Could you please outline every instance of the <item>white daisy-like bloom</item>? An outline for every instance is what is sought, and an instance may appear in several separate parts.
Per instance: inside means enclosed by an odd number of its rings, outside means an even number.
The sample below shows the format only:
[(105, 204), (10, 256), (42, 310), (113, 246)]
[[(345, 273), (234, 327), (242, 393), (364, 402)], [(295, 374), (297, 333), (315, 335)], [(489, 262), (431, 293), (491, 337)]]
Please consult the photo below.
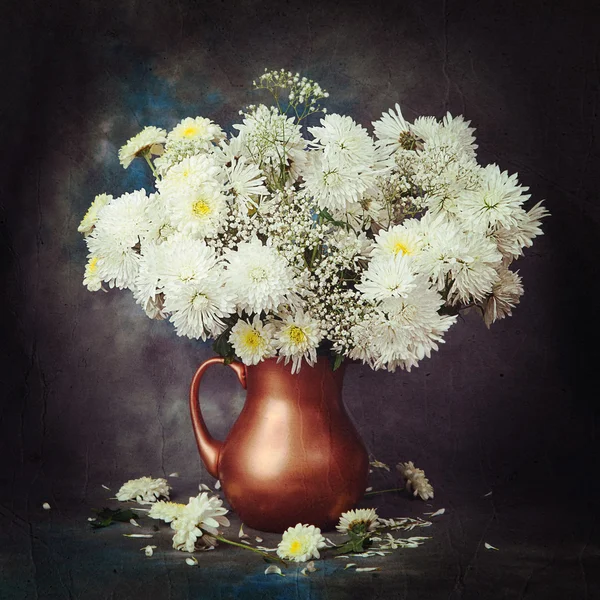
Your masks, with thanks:
[(206, 279), (214, 279), (215, 269), (219, 268), (221, 261), (212, 247), (207, 246), (205, 242), (181, 235), (174, 237), (166, 243), (156, 247), (157, 254), (153, 261), (154, 274), (158, 276), (164, 285), (178, 285), (198, 283)]
[(373, 256), (394, 256), (401, 254), (409, 256), (413, 256), (417, 254), (423, 245), (422, 233), (418, 229), (410, 224), (413, 220), (409, 220), (403, 224), (390, 227), (389, 229), (380, 231), (375, 238), (375, 243), (373, 249)]
[(215, 163), (222, 167), (229, 167), (242, 157), (250, 159), (250, 155), (248, 152), (242, 135), (238, 135), (222, 141), (212, 149), (212, 155), (215, 161)]
[(475, 142), (475, 135), (474, 137), (475, 128), (470, 127), (470, 121), (466, 121), (462, 115), (454, 117), (448, 112), (442, 119), (442, 129), (436, 132), (435, 139), (438, 142), (447, 143), (449, 142), (467, 155), (474, 156), (475, 151), (479, 147)]
[(98, 258), (96, 265), (97, 275), (111, 287), (116, 287), (120, 289), (133, 287), (139, 264), (139, 254), (134, 248), (147, 231), (148, 225), (145, 211), (148, 200), (144, 190), (131, 193), (127, 193), (120, 197), (113, 200), (99, 211), (97, 222), (91, 234), (85, 238), (91, 255)]
[(165, 297), (164, 310), (171, 315), (170, 320), (175, 326), (178, 335), (205, 341), (209, 337), (217, 337), (225, 328), (224, 320), (236, 310), (231, 296), (223, 285), (224, 272), (220, 269), (216, 268), (211, 271), (211, 276), (196, 282), (183, 283), (179, 284), (165, 283), (164, 292)]
[(411, 125), (411, 130), (414, 135), (426, 143), (433, 141), (437, 138), (439, 131), (442, 127), (442, 124), (433, 117), (429, 116), (421, 116), (414, 120), (414, 121)]
[(403, 117), (400, 106), (396, 102), (395, 111), (391, 108), (388, 112), (384, 112), (379, 120), (372, 122), (374, 129), (374, 133), (380, 143), (396, 151), (414, 140), (409, 123)]
[(221, 232), (226, 221), (228, 212), (227, 202), (220, 185), (213, 185), (205, 184), (184, 192), (183, 189), (181, 194), (170, 196), (168, 200), (171, 212), (171, 219), (174, 226), (184, 234), (200, 239), (212, 237)]
[(510, 176), (506, 171), (502, 172), (497, 166), (492, 164), (481, 170), (481, 187), (474, 191), (465, 191), (459, 201), (459, 215), (461, 219), (470, 230), (485, 231), (490, 227), (494, 228), (501, 227), (507, 228), (517, 225), (518, 221), (515, 213), (531, 195), (523, 193), (529, 188), (519, 186), (516, 173)]
[(209, 147), (212, 142), (219, 142), (226, 136), (220, 126), (208, 118), (200, 117), (193, 118), (189, 117), (184, 119), (170, 131), (167, 137), (167, 142), (171, 142), (175, 140), (180, 140), (198, 142)]
[(292, 363), (292, 375), (300, 370), (302, 358), (312, 367), (317, 359), (317, 348), (322, 339), (319, 323), (308, 313), (298, 310), (295, 315), (288, 315), (283, 320), (275, 334), (275, 346), (278, 351), (280, 359), (284, 358), (284, 364)]
[(85, 268), (84, 276), (83, 285), (85, 285), (89, 291), (97, 291), (101, 289), (102, 284), (102, 280), (99, 276), (97, 270), (98, 256), (90, 256)]
[(376, 530), (378, 521), (378, 516), (374, 508), (368, 509), (357, 509), (344, 512), (340, 517), (338, 525), (336, 527), (337, 531), (344, 534), (354, 533), (359, 535), (363, 535)]
[(230, 188), (237, 201), (244, 206), (249, 205), (256, 206), (256, 201), (258, 197), (268, 195), (269, 191), (264, 184), (264, 177), (260, 169), (254, 164), (247, 162), (245, 157), (242, 157), (233, 163), (231, 167), (227, 168), (227, 174)]
[(489, 328), (492, 323), (512, 314), (512, 309), (520, 302), (520, 298), (524, 292), (521, 278), (517, 272), (511, 271), (505, 267), (501, 266), (497, 270), (499, 278), (493, 286), (491, 294), (482, 302), (483, 316), (485, 324)]
[(160, 244), (170, 239), (176, 234), (177, 230), (172, 222), (168, 206), (163, 197), (155, 193), (149, 196), (148, 202), (146, 208), (147, 231), (143, 232), (140, 236), (143, 242), (151, 242)]
[(320, 559), (320, 554), (319, 550), (327, 546), (325, 539), (322, 535), (320, 529), (312, 525), (304, 525), (299, 523), (294, 527), (288, 528), (283, 534), (277, 549), (277, 553), (279, 557), (297, 562), (305, 562), (314, 559)]
[(174, 166), (170, 168), (163, 178), (157, 181), (156, 185), (160, 192), (162, 197), (169, 201), (170, 198), (188, 194), (196, 188), (204, 186), (210, 186), (219, 187), (220, 183), (224, 176), (224, 172), (222, 168), (216, 161), (214, 155), (203, 154), (199, 154), (184, 158)]
[(315, 140), (310, 145), (322, 150), (325, 158), (332, 165), (359, 167), (366, 169), (377, 161), (378, 156), (372, 139), (366, 129), (356, 123), (351, 117), (334, 114), (329, 114), (320, 120), (321, 126), (307, 128)]
[(162, 318), (162, 300), (158, 299), (163, 290), (163, 286), (161, 280), (161, 274), (165, 268), (164, 264), (166, 245), (160, 245), (155, 242), (146, 242), (141, 245), (139, 265), (134, 287), (132, 289), (135, 300), (144, 310), (149, 318)]
[(373, 301), (379, 301), (394, 298), (406, 297), (415, 284), (414, 279), (413, 263), (409, 257), (402, 253), (374, 257), (370, 262), (367, 269), (363, 272), (361, 282), (355, 287), (363, 294), (366, 299)]
[(169, 523), (183, 516), (186, 504), (164, 501), (158, 501), (153, 504), (148, 514), (149, 517), (154, 519), (161, 520), (167, 523)]
[(156, 502), (159, 498), (163, 497), (168, 499), (171, 487), (165, 478), (160, 478), (155, 479), (146, 476), (136, 479), (130, 480), (123, 484), (116, 495), (117, 500), (122, 501), (135, 501), (139, 503), (151, 503)]
[(78, 231), (82, 233), (86, 236), (92, 232), (98, 218), (98, 215), (101, 209), (113, 200), (113, 196), (108, 194), (101, 194), (96, 196), (86, 213), (78, 227)]
[(152, 147), (166, 143), (166, 130), (152, 126), (144, 128), (140, 133), (128, 140), (124, 146), (119, 150), (119, 159), (122, 166), (126, 169), (136, 157), (151, 152), (157, 155), (161, 150)]
[(217, 541), (212, 536), (219, 535), (219, 527), (231, 525), (229, 521), (224, 515), (229, 511), (222, 506), (222, 500), (215, 496), (209, 497), (207, 492), (202, 492), (196, 497), (190, 497), (188, 505), (178, 505), (176, 509), (162, 506), (160, 511), (153, 516), (171, 523), (171, 527), (175, 532), (173, 539), (173, 548), (191, 553), (195, 552), (197, 544), (204, 542), (210, 546)]
[(434, 498), (434, 490), (422, 469), (416, 468), (412, 461), (407, 461), (409, 462), (396, 464), (397, 469), (402, 477), (404, 478), (407, 491), (412, 492), (413, 496), (419, 496), (422, 500), (426, 501)]
[(310, 155), (310, 160), (303, 175), (304, 179), (304, 189), (317, 199), (320, 208), (345, 211), (350, 204), (359, 202), (372, 183), (368, 179), (361, 176), (361, 171), (352, 165), (343, 165), (334, 157), (328, 157), (320, 151), (312, 151)]
[(260, 319), (259, 315), (255, 315), (251, 322), (240, 320), (233, 326), (229, 339), (237, 355), (245, 365), (253, 365), (257, 364), (263, 360), (275, 356), (276, 352), (273, 343), (273, 336), (272, 327), (265, 326)]
[(249, 313), (276, 311), (279, 305), (289, 302), (294, 295), (296, 287), (293, 273), (285, 258), (279, 254), (275, 248), (264, 244), (256, 237), (248, 242), (240, 243), (236, 251), (230, 250), (225, 256), (227, 262), (226, 273), (226, 287), (231, 293), (239, 311), (244, 310)]

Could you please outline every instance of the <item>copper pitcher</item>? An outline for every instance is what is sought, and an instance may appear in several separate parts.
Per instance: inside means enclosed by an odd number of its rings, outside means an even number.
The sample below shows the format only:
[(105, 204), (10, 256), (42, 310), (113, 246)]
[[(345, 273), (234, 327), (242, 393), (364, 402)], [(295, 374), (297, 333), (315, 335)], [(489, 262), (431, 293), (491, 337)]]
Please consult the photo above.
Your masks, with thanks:
[(242, 386), (248, 390), (245, 405), (225, 441), (217, 441), (209, 433), (200, 410), (198, 392), (202, 376), (210, 365), (225, 363), (223, 358), (210, 358), (198, 368), (191, 385), (190, 404), (193, 425), (200, 455), (209, 473), (220, 480), (223, 491), (232, 508), (247, 526), (266, 532), (280, 532), (299, 523), (312, 524), (326, 530), (335, 526), (341, 513), (354, 507), (364, 494), (368, 473), (368, 454), (342, 403), (343, 367), (333, 372), (328, 359), (321, 356), (312, 368), (305, 363), (298, 374), (291, 374), (291, 365), (286, 366), (274, 358), (249, 367), (237, 362), (227, 365), (235, 371)]

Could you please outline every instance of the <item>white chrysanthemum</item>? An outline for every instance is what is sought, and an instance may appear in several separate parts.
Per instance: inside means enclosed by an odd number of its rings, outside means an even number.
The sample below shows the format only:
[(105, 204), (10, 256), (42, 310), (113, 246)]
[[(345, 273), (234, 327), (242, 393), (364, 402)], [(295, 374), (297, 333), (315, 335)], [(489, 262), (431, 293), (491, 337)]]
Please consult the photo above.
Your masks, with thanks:
[(163, 287), (161, 280), (161, 275), (165, 267), (164, 262), (166, 246), (158, 244), (154, 242), (148, 242), (141, 245), (139, 266), (133, 290), (134, 297), (137, 303), (142, 306), (147, 315), (151, 318), (162, 318), (162, 301), (158, 301), (158, 295), (162, 293)]
[(422, 236), (417, 229), (403, 224), (391, 227), (387, 230), (381, 230), (375, 239), (375, 244), (373, 248), (373, 256), (395, 256), (400, 254), (410, 256), (416, 255), (419, 251), (423, 244)]
[(511, 316), (513, 308), (520, 302), (520, 298), (524, 293), (521, 277), (515, 272), (513, 272), (504, 267), (498, 267), (498, 274), (499, 278), (492, 288), (491, 294), (483, 301), (482, 305), (484, 322), (488, 328), (494, 322), (507, 316)]
[(249, 313), (259, 313), (263, 311), (275, 311), (280, 304), (288, 302), (295, 292), (295, 283), (293, 274), (285, 259), (272, 246), (265, 246), (255, 237), (249, 242), (242, 243), (238, 245), (237, 251), (231, 251), (226, 254), (226, 259), (228, 263), (226, 275), (226, 286), (231, 292), (239, 310), (245, 310)]
[(520, 186), (517, 181), (517, 173), (510, 176), (506, 171), (502, 172), (496, 165), (489, 165), (481, 171), (481, 187), (473, 191), (465, 191), (459, 202), (459, 215), (461, 219), (470, 230), (485, 231), (489, 228), (503, 227), (507, 228), (518, 224), (516, 212), (531, 195), (522, 193), (529, 188)]
[[(166, 130), (151, 126), (143, 129), (140, 133), (128, 140), (126, 144), (119, 149), (119, 161), (125, 169), (130, 165), (134, 158), (141, 155), (146, 152), (151, 152), (153, 146), (162, 144), (166, 142)], [(158, 151), (153, 153), (158, 153)]]
[(393, 371), (398, 367), (409, 370), (425, 357), (429, 357), (432, 350), (438, 350), (438, 342), (443, 342), (443, 335), (456, 320), (456, 316), (441, 316), (438, 311), (444, 302), (440, 294), (430, 287), (424, 275), (415, 278), (415, 285), (406, 298), (392, 298), (385, 301), (378, 309), (366, 314), (362, 321), (350, 329), (354, 346), (348, 354), (349, 358), (361, 360), (376, 369), (383, 368)]
[(292, 374), (297, 373), (300, 369), (303, 357), (311, 367), (317, 360), (316, 350), (322, 338), (318, 321), (312, 318), (310, 314), (298, 310), (294, 316), (289, 315), (283, 319), (283, 323), (275, 334), (275, 345), (281, 357), (285, 358), (284, 363), (292, 362)]
[(414, 274), (411, 260), (403, 254), (393, 254), (388, 256), (381, 256), (371, 260), (367, 269), (363, 273), (361, 281), (356, 287), (368, 300), (379, 301), (393, 298), (406, 297), (414, 285)]
[(273, 357), (276, 353), (273, 343), (273, 337), (271, 328), (264, 326), (258, 315), (255, 315), (251, 323), (240, 319), (233, 327), (229, 339), (237, 355), (245, 365), (255, 365), (267, 358)]
[[(216, 542), (212, 535), (219, 535), (219, 526), (229, 526), (229, 520), (224, 515), (229, 511), (222, 506), (222, 500), (215, 496), (209, 497), (207, 492), (203, 492), (196, 497), (190, 497), (188, 504), (178, 510), (178, 516), (171, 521), (171, 527), (175, 532), (173, 539), (173, 548), (191, 553), (194, 552), (199, 541), (205, 538), (209, 538), (211, 544)], [(205, 532), (212, 534), (207, 536)]]
[(351, 117), (331, 113), (320, 120), (321, 127), (309, 127), (309, 131), (315, 138), (311, 145), (321, 149), (326, 160), (332, 165), (359, 167), (365, 169), (377, 161), (378, 156), (372, 139), (366, 129), (354, 122)]
[(169, 208), (163, 197), (156, 193), (150, 195), (146, 208), (147, 231), (143, 232), (140, 236), (143, 242), (153, 242), (160, 244), (170, 239), (176, 234), (177, 230), (172, 223)]
[(361, 173), (354, 165), (341, 165), (337, 160), (329, 158), (319, 151), (310, 152), (311, 159), (303, 175), (305, 181), (304, 186), (307, 192), (317, 199), (319, 207), (334, 210), (346, 210), (349, 204), (358, 202), (362, 197), (371, 184), (370, 179), (361, 177)]
[(543, 234), (541, 227), (541, 219), (545, 218), (550, 215), (540, 201), (527, 212), (522, 209), (517, 210), (514, 215), (518, 224), (508, 228), (499, 228), (492, 233), (494, 239), (497, 244), (499, 250), (502, 254), (506, 264), (510, 264), (513, 260), (523, 255), (523, 248), (532, 246), (534, 238)]
[(229, 167), (242, 157), (248, 159), (252, 159), (245, 145), (243, 135), (239, 135), (222, 141), (216, 146), (213, 148), (212, 153), (215, 163), (222, 167)]
[(336, 527), (337, 531), (344, 534), (348, 534), (352, 532), (360, 535), (373, 531), (377, 528), (378, 516), (374, 508), (368, 509), (357, 509), (344, 512), (340, 517), (338, 525)]
[(175, 326), (178, 335), (205, 341), (209, 337), (215, 337), (225, 329), (224, 319), (231, 315), (235, 309), (231, 296), (223, 285), (223, 274), (220, 269), (213, 269), (211, 275), (197, 282), (174, 284), (165, 284), (164, 292), (165, 296), (164, 307), (165, 311), (171, 314), (170, 319)]
[(483, 236), (476, 236), (462, 231), (456, 221), (450, 221), (442, 213), (434, 216), (427, 213), (419, 223), (424, 243), (422, 249), (415, 257), (416, 268), (429, 277), (439, 291), (447, 289), (449, 284), (448, 299), (455, 304), (461, 302), (468, 303), (472, 300), (478, 301), (483, 299), (490, 291), (497, 278), (495, 267), (500, 261), (502, 257), (493, 241)]
[(434, 498), (434, 492), (433, 488), (426, 477), (424, 472), (422, 469), (416, 468), (412, 461), (409, 461), (405, 463), (400, 463), (397, 465), (397, 469), (402, 477), (404, 478), (407, 490), (413, 493), (413, 496), (418, 496), (425, 501)]
[(321, 530), (313, 525), (304, 525), (299, 523), (294, 527), (289, 528), (282, 534), (282, 539), (278, 545), (277, 553), (280, 558), (292, 560), (296, 562), (304, 562), (314, 558), (320, 558), (319, 550), (326, 547), (325, 539), (321, 534)]
[(159, 478), (155, 479), (148, 477), (141, 477), (141, 478), (130, 480), (123, 484), (117, 493), (116, 498), (120, 501), (135, 501), (139, 503), (151, 503), (156, 502), (158, 498), (162, 497), (169, 498), (169, 494), (171, 487), (164, 478)]
[(206, 186), (219, 188), (224, 175), (224, 171), (217, 163), (212, 155), (201, 154), (184, 158), (178, 163), (169, 169), (165, 176), (161, 179), (157, 181), (157, 186), (161, 194), (166, 200), (170, 200), (172, 197), (185, 196), (197, 188)]
[(213, 237), (221, 231), (226, 221), (228, 209), (225, 196), (221, 192), (221, 187), (214, 185), (203, 185), (194, 189), (169, 198), (169, 204), (171, 211), (171, 218), (173, 223), (178, 230), (185, 234), (200, 239), (207, 237)]
[(85, 268), (84, 276), (83, 285), (85, 285), (89, 291), (97, 291), (101, 289), (102, 284), (102, 280), (98, 274), (97, 264), (98, 262), (98, 257), (94, 256), (90, 256)]
[(173, 129), (167, 136), (167, 141), (180, 140), (202, 142), (209, 146), (211, 142), (217, 142), (223, 139), (225, 135), (221, 127), (209, 119), (202, 117), (197, 117), (193, 118), (189, 117), (184, 119), (177, 125)]
[(183, 516), (186, 505), (181, 503), (162, 501), (158, 501), (153, 504), (148, 514), (149, 517), (154, 519), (161, 520), (167, 523), (170, 523), (174, 520)]
[[(442, 144), (450, 144), (466, 155), (473, 156), (478, 147), (476, 143), (474, 134), (475, 128), (470, 127), (470, 121), (466, 121), (462, 115), (453, 117), (448, 111), (442, 121), (443, 128), (437, 130), (435, 137), (435, 143)], [(429, 142), (431, 145), (432, 141), (430, 138)]]
[(101, 194), (96, 196), (82, 220), (77, 230), (87, 236), (92, 232), (97, 220), (99, 211), (113, 200), (113, 196), (108, 194)]
[(411, 125), (411, 130), (415, 136), (426, 143), (434, 140), (442, 127), (442, 124), (437, 121), (434, 117), (428, 116), (420, 116)]
[(411, 133), (409, 123), (406, 122), (402, 114), (400, 106), (396, 102), (395, 108), (383, 113), (381, 119), (372, 123), (374, 129), (374, 133), (377, 138), (383, 145), (388, 146), (395, 151), (406, 146), (408, 143), (412, 143), (414, 139)]
[(164, 285), (177, 285), (198, 283), (208, 278), (214, 279), (215, 269), (219, 267), (221, 261), (213, 248), (206, 245), (203, 241), (197, 240), (180, 235), (175, 237), (166, 243), (157, 248), (158, 253), (154, 268)]
[(95, 228), (86, 240), (91, 255), (98, 258), (96, 265), (98, 277), (107, 282), (110, 287), (129, 288), (134, 285), (139, 263), (139, 254), (134, 248), (147, 231), (146, 207), (148, 200), (143, 189), (132, 193), (128, 193), (112, 201), (99, 212)]
[(231, 190), (239, 203), (252, 205), (256, 205), (256, 197), (268, 195), (270, 193), (264, 185), (264, 177), (258, 167), (251, 163), (247, 163), (245, 157), (242, 157), (227, 169), (227, 173)]

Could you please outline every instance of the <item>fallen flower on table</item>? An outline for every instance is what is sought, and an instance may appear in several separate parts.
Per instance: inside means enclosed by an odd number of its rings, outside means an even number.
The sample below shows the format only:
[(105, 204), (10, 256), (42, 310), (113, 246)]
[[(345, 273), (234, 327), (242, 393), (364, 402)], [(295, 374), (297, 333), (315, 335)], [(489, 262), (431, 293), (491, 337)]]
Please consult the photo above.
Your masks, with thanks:
[(320, 558), (319, 550), (327, 546), (320, 529), (312, 525), (304, 525), (299, 523), (294, 527), (290, 527), (282, 534), (282, 539), (278, 546), (277, 551), (278, 556), (284, 559), (289, 559), (298, 562), (304, 562), (314, 558)]
[(123, 484), (116, 495), (117, 500), (122, 501), (135, 501), (139, 503), (153, 503), (162, 497), (169, 499), (169, 492), (171, 488), (166, 479), (160, 478), (154, 479), (146, 476), (136, 479), (130, 480)]
[(357, 509), (348, 511), (341, 514), (338, 525), (336, 526), (337, 532), (348, 534), (352, 533), (362, 535), (375, 530), (377, 526), (378, 516), (374, 508), (368, 509)]
[(416, 467), (411, 460), (407, 462), (397, 464), (396, 467), (402, 477), (404, 478), (407, 491), (412, 493), (414, 497), (418, 496), (424, 500), (432, 499), (434, 496), (434, 492), (433, 488), (426, 477), (424, 471)]

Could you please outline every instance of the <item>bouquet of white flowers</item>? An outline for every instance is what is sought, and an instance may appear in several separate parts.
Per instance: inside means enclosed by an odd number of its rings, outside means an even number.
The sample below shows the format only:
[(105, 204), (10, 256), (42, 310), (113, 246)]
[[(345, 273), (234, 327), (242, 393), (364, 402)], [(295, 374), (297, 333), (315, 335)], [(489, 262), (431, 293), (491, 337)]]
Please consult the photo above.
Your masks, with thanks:
[[(397, 105), (373, 124), (373, 136), (350, 117), (328, 113), (319, 105), (328, 95), (317, 83), (284, 70), (264, 73), (253, 86), (272, 93), (274, 105), (252, 105), (243, 110), (235, 135), (226, 135), (218, 125), (205, 117), (186, 118), (170, 132), (149, 126), (121, 147), (119, 158), (125, 169), (137, 156), (146, 160), (155, 178), (156, 192), (136, 191), (117, 198), (104, 194), (96, 197), (80, 226), (90, 253), (83, 282), (92, 292), (104, 286), (129, 289), (149, 317), (171, 320), (179, 336), (215, 340), (214, 350), (231, 361), (236, 357), (249, 366), (276, 355), (298, 371), (303, 359), (312, 365), (319, 354), (330, 354), (335, 369), (345, 357), (361, 360), (376, 369), (411, 368), (436, 349), (461, 308), (478, 306), (487, 325), (510, 314), (523, 292), (520, 276), (509, 267), (540, 232), (540, 220), (548, 214), (540, 202), (526, 212), (527, 188), (495, 165), (478, 165), (474, 131), (462, 117), (421, 117), (408, 124)], [(305, 119), (318, 112), (324, 113), (318, 126), (307, 127)]]

